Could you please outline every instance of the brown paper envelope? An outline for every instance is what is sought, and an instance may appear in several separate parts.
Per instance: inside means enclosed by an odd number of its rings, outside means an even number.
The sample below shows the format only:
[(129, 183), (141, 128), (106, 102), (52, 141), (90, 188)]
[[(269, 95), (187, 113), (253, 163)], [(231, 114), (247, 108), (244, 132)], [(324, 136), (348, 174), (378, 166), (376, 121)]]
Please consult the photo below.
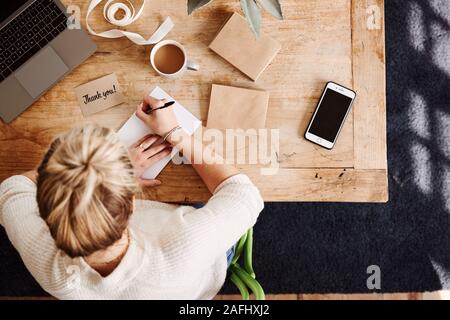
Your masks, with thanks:
[(256, 81), (271, 62), (281, 48), (280, 44), (275, 40), (267, 35), (261, 34), (259, 38), (255, 36), (244, 17), (235, 12), (227, 21), (210, 45), (209, 48), (222, 57), (253, 80)]
[(265, 91), (247, 89), (213, 84), (211, 94), (207, 125), (208, 128), (224, 129), (257, 129), (265, 127), (269, 98), (269, 93)]
[(96, 113), (120, 104), (124, 102), (124, 98), (121, 92), (116, 75), (114, 73), (79, 86), (75, 90), (83, 115), (86, 116)]

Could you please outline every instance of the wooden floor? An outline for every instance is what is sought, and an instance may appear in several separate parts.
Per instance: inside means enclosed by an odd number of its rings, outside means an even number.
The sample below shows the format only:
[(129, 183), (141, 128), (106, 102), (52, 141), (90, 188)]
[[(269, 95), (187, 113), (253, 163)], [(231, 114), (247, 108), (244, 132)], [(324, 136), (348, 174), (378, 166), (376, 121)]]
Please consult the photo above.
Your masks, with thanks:
[[(276, 295), (268, 294), (266, 297), (267, 300), (337, 300), (450, 300), (450, 291), (437, 291), (439, 292), (425, 293), (408, 293), (386, 294), (314, 294), (310, 295), (302, 294), (294, 294)], [(55, 300), (51, 297), (0, 297), (0, 300)], [(236, 301), (241, 300), (241, 295), (218, 295), (214, 300)]]
[[(437, 291), (439, 292), (425, 293), (408, 293), (386, 294), (314, 294), (310, 295), (298, 294), (274, 295), (267, 295), (266, 300), (450, 300), (450, 291)], [(241, 295), (220, 295), (215, 298), (215, 300), (241, 300)]]

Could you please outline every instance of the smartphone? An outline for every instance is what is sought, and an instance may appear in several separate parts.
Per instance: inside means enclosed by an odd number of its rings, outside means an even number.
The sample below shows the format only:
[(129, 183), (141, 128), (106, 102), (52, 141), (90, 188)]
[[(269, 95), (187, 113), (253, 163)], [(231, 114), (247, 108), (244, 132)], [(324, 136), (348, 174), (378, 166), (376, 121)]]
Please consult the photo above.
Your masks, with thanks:
[(350, 111), (356, 96), (355, 92), (333, 82), (328, 82), (323, 92), (315, 112), (309, 125), (305, 135), (306, 139), (325, 148), (330, 150), (334, 148), (335, 145), (346, 119)]

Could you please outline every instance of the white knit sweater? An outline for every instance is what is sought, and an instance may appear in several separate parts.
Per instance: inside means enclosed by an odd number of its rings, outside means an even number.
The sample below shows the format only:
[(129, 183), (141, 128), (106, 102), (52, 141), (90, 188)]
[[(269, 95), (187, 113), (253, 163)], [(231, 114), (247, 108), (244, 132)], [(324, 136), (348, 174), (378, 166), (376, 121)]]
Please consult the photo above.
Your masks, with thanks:
[(4, 226), (10, 240), (19, 253), (28, 269), (43, 289), (56, 298), (65, 299), (211, 299), (217, 294), (224, 282), (226, 274), (226, 251), (233, 246), (244, 232), (253, 226), (264, 205), (263, 201), (257, 189), (245, 175), (237, 175), (226, 180), (218, 187), (213, 196), (203, 208), (197, 209), (187, 206), (172, 205), (151, 201), (138, 201), (130, 222), (130, 242), (128, 250), (118, 267), (108, 277), (102, 277), (81, 258), (72, 259), (56, 248), (55, 243), (45, 222), (39, 215), (36, 199), (36, 185), (25, 176), (15, 176), (8, 179), (0, 185), (0, 223)]

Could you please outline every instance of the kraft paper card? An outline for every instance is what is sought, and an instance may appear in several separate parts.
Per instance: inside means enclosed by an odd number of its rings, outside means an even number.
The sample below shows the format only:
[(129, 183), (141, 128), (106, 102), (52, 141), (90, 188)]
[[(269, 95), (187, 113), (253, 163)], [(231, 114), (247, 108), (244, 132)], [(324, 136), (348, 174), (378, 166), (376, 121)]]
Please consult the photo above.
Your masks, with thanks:
[[(119, 137), (124, 144), (128, 147), (138, 141), (145, 136), (152, 133), (148, 126), (141, 121), (134, 113), (118, 132)], [(201, 125), (201, 121), (199, 120), (180, 104), (177, 102), (170, 108), (173, 108), (179, 124), (186, 132), (192, 135)], [(148, 179), (155, 179), (164, 168), (179, 151), (178, 149), (174, 148), (171, 154), (154, 165), (143, 174), (143, 178)], [(158, 99), (166, 99), (169, 101), (174, 101), (174, 99), (158, 86), (149, 95)]]
[(255, 36), (244, 17), (235, 12), (228, 20), (212, 42), (209, 47), (211, 49), (253, 80), (256, 81), (281, 49), (281, 45), (275, 40), (267, 35), (261, 34), (259, 38)]
[(269, 97), (269, 93), (264, 91), (240, 88), (213, 84), (211, 94), (207, 125), (208, 128), (223, 129), (256, 129), (265, 128)]
[(88, 116), (120, 104), (124, 102), (124, 98), (121, 92), (116, 75), (114, 73), (79, 86), (75, 90), (83, 115)]

